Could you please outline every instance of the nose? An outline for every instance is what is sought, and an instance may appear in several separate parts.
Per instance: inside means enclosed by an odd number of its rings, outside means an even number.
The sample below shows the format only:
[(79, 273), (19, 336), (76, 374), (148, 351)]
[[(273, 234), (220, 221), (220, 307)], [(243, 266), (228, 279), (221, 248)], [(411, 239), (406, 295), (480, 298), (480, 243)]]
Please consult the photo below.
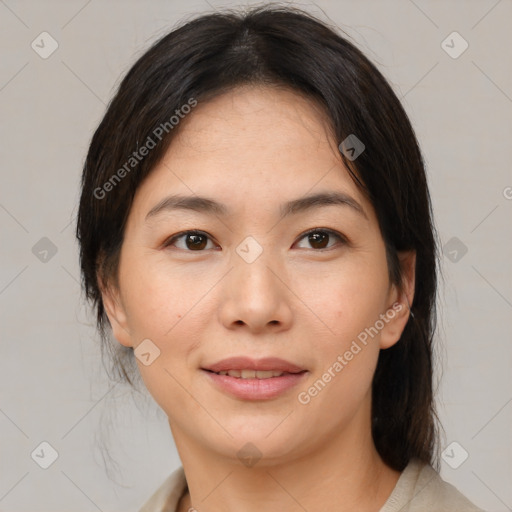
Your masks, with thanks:
[(290, 303), (293, 294), (287, 286), (284, 271), (281, 266), (261, 255), (256, 261), (248, 263), (238, 256), (234, 257), (234, 266), (223, 281), (221, 304), (219, 310), (220, 321), (227, 329), (246, 329), (253, 333), (259, 333), (267, 331), (274, 333), (289, 329), (292, 322), (292, 311)]

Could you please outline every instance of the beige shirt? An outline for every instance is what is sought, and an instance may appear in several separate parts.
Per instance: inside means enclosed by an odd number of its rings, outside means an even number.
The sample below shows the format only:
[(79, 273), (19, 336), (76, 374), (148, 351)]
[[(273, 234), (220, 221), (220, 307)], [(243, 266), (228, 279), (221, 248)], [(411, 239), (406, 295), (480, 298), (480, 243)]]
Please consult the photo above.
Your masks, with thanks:
[[(484, 512), (473, 504), (452, 485), (444, 481), (431, 466), (416, 459), (412, 459), (400, 476), (390, 496), (379, 512)], [(180, 467), (169, 476), (139, 511), (142, 512), (176, 512), (178, 503), (187, 490), (187, 484), (183, 468)]]

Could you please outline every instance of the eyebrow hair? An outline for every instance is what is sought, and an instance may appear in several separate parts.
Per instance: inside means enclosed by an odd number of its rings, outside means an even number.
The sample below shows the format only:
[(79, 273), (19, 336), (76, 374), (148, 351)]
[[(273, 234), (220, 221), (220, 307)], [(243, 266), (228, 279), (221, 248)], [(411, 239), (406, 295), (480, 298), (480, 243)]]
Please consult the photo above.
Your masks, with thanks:
[[(306, 196), (292, 200), (281, 205), (281, 217), (285, 217), (303, 212), (309, 210), (331, 205), (346, 206), (350, 207), (355, 211), (367, 219), (368, 218), (362, 206), (354, 199), (346, 193), (338, 192), (324, 192)], [(161, 213), (179, 209), (196, 211), (201, 213), (212, 214), (220, 216), (226, 216), (231, 213), (227, 206), (209, 198), (197, 196), (172, 195), (165, 198), (155, 205), (147, 214), (145, 220), (147, 221)]]

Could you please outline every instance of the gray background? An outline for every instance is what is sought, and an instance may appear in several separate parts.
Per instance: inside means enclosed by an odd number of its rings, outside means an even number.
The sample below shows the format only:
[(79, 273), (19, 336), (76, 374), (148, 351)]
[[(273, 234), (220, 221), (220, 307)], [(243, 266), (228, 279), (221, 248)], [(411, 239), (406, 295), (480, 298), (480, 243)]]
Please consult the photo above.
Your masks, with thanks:
[[(171, 1), (70, 1), (55, 2), (0, 0), (0, 129), (1, 151), (0, 226), (2, 235), (0, 277), (1, 342), (0, 459), (0, 511), (136, 511), (179, 462), (164, 413), (150, 400), (132, 398), (128, 389), (110, 384), (102, 366), (92, 317), (81, 300), (74, 225), (81, 169), (87, 146), (119, 79), (149, 44), (180, 20), (233, 3), (201, 0)], [(512, 246), (510, 223), (512, 204), (511, 146), (512, 86), (510, 51), (511, 0), (451, 1), (319, 1), (315, 4), (294, 2), (346, 31), (391, 82), (411, 118), (426, 158), (439, 235), (445, 248), (442, 260), (444, 275), (440, 296), (439, 363), (439, 410), (444, 427), (442, 476), (488, 512), (512, 510), (512, 378), (511, 374)], [(40, 41), (45, 30), (58, 42), (58, 49), (45, 60), (31, 48), (32, 40), (49, 50), (50, 40)], [(59, 454), (48, 470), (39, 466), (50, 451), (38, 445), (46, 440)], [(445, 38), (455, 30), (470, 44), (465, 53), (453, 58), (463, 47), (461, 39)], [(109, 449), (101, 452), (101, 439)]]

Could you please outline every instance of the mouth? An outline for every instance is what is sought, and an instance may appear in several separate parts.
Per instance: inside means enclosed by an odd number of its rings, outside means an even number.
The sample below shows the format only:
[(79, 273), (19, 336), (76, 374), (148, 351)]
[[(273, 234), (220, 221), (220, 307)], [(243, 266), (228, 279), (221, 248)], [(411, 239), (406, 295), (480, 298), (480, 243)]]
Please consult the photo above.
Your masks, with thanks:
[[(293, 374), (305, 371), (305, 368), (280, 358), (274, 357), (268, 357), (256, 360), (245, 356), (237, 356), (224, 359), (210, 365), (201, 368), (214, 373), (231, 372), (231, 376), (239, 378), (270, 378), (280, 373), (286, 373)], [(274, 372), (270, 375), (268, 372)]]
[(241, 370), (227, 370), (216, 372), (209, 370), (204, 370), (219, 375), (228, 376), (241, 379), (267, 379), (271, 378), (280, 377), (284, 375), (294, 375), (306, 372), (306, 370), (299, 372), (290, 372), (270, 370), (259, 370), (243, 369)]
[(201, 368), (215, 388), (230, 396), (243, 400), (267, 400), (278, 397), (298, 385), (309, 371), (299, 366), (279, 358), (268, 358), (256, 360), (245, 357), (232, 357)]

